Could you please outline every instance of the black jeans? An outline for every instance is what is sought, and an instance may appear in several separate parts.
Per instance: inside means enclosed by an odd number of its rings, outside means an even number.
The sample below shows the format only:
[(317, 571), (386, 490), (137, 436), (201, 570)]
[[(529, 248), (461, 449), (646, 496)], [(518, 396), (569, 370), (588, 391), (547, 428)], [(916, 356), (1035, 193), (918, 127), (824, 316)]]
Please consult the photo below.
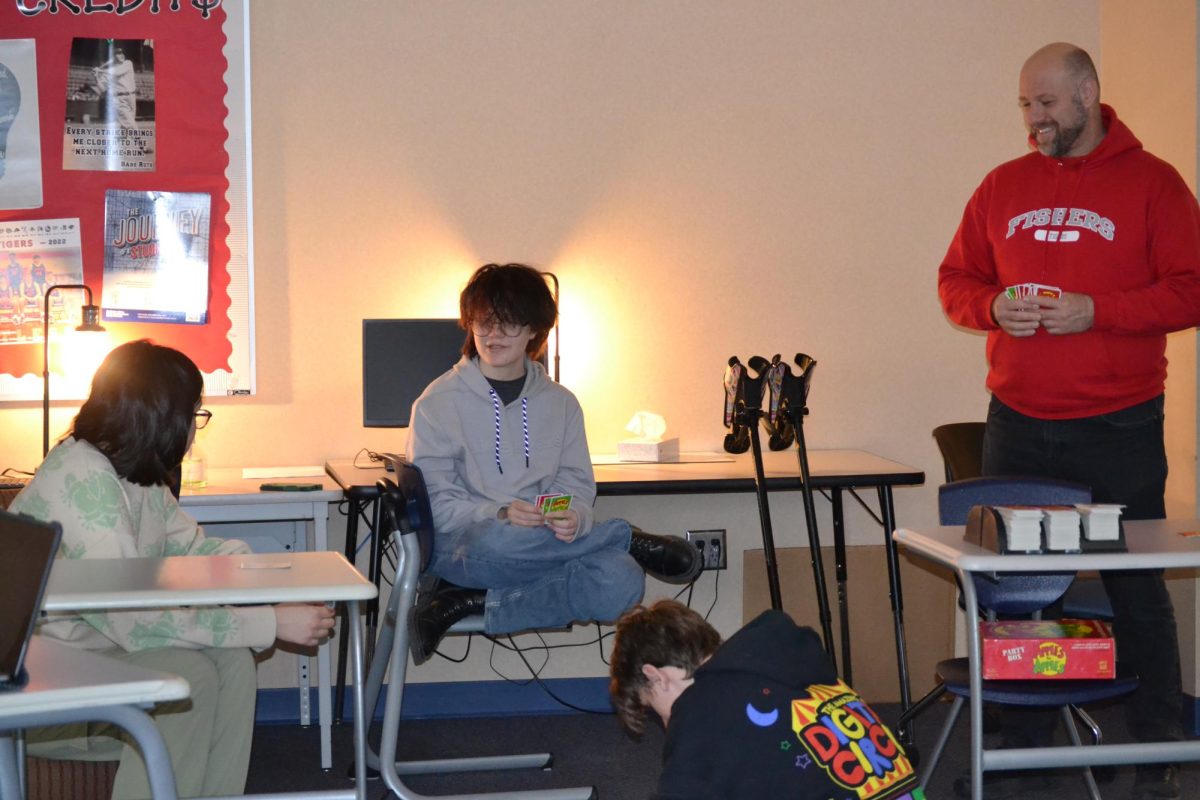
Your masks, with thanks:
[[(1022, 415), (993, 397), (989, 407), (983, 450), (983, 475), (1047, 477), (1090, 485), (1095, 503), (1124, 503), (1123, 519), (1164, 519), (1167, 466), (1163, 437), (1163, 401), (1163, 396), (1113, 413), (1088, 418), (1047, 421)], [(1160, 570), (1108, 571), (1100, 574), (1114, 610), (1113, 628), (1122, 669), (1139, 676), (1139, 688), (1125, 703), (1129, 731), (1140, 741), (1180, 740), (1184, 738), (1181, 719), (1182, 695), (1178, 640), (1173, 607)]]

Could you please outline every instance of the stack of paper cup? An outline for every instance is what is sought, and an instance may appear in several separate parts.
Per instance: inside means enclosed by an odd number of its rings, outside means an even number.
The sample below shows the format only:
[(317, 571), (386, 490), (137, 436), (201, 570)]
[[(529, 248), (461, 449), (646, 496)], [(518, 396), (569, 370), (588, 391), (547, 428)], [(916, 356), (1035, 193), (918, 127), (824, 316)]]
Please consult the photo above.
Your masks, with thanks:
[(1006, 540), (1006, 549), (1010, 551), (1040, 551), (1042, 546), (1042, 509), (1034, 507), (1012, 506), (1014, 507), (997, 506), (996, 510), (1004, 521)]
[(1091, 541), (1115, 541), (1119, 539), (1119, 519), (1124, 506), (1119, 504), (1075, 504), (1081, 516), (1084, 539)]
[(1046, 548), (1053, 551), (1078, 551), (1080, 547), (1080, 513), (1072, 506), (1048, 506), (1043, 509), (1044, 516), (1043, 520)]

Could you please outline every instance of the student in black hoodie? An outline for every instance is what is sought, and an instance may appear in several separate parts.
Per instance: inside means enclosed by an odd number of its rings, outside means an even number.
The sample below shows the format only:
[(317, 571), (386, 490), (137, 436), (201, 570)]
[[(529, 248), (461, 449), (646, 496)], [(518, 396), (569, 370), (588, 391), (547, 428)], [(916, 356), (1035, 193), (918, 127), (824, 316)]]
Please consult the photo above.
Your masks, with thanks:
[(649, 607), (639, 605), (618, 620), (611, 662), (611, 695), (621, 723), (635, 735), (643, 731), (647, 708), (654, 710), (666, 728), (663, 771), (655, 797), (659, 800), (757, 799), (766, 797), (802, 800), (920, 800), (924, 797), (911, 764), (896, 739), (860, 697), (839, 679), (824, 653), (818, 635), (779, 611), (766, 611), (722, 644), (718, 633), (697, 613), (673, 600), (661, 600)]

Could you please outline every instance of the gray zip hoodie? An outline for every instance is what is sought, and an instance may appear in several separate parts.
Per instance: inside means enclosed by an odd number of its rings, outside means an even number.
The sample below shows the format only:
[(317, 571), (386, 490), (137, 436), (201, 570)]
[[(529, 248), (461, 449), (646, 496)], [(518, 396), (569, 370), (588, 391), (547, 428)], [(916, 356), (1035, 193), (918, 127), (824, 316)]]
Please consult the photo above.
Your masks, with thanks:
[(454, 532), (477, 522), (495, 519), (500, 508), (518, 498), (533, 503), (539, 494), (569, 494), (580, 519), (580, 537), (592, 529), (595, 484), (580, 405), (571, 392), (548, 378), (541, 364), (525, 359), (526, 379), (519, 398), (503, 407), (474, 359), (464, 356), (452, 369), (431, 383), (413, 404), (407, 449), (408, 457), (422, 470), (430, 495), (436, 530)]

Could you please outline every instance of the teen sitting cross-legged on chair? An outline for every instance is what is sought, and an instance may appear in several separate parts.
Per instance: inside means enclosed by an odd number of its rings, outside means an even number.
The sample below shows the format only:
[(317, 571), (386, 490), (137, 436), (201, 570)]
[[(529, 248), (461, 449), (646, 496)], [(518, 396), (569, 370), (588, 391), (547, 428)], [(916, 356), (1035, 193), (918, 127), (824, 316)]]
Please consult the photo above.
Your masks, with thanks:
[[(460, 323), (466, 333), (461, 361), (428, 386), (413, 406), (407, 456), (425, 474), (437, 533), (429, 572), (446, 581), (419, 596), (413, 613), (412, 652), (417, 664), (429, 658), (448, 628), (465, 616), (483, 611), (486, 634), (565, 626), (574, 621), (613, 621), (642, 598), (645, 572), (668, 583), (688, 583), (696, 577), (701, 566), (697, 551), (680, 538), (649, 535), (618, 519), (594, 521), (592, 508), (596, 492), (581, 409), (573, 393), (551, 380), (537, 361), (557, 316), (556, 304), (541, 274), (528, 266), (487, 264), (475, 272), (460, 296)], [(544, 512), (534, 503), (542, 495), (571, 496), (569, 509)]]

